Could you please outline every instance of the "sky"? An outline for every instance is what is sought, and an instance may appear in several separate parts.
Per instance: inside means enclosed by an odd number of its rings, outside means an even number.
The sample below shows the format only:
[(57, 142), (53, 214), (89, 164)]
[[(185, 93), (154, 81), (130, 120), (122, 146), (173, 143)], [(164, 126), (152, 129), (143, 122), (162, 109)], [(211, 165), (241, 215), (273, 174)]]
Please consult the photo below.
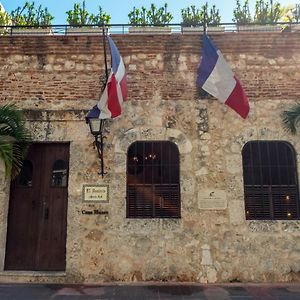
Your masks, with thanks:
[[(112, 0), (86, 0), (86, 9), (91, 13), (97, 13), (100, 4), (104, 11), (110, 14), (112, 18), (111, 21), (112, 24), (128, 24), (128, 14), (134, 6), (138, 8), (142, 6), (150, 7), (150, 3), (154, 3), (158, 7), (162, 6), (166, 1), (168, 4), (169, 11), (173, 14), (174, 18), (171, 23), (181, 23), (181, 9), (195, 4), (198, 7), (202, 5), (207, 1), (203, 0), (193, 0), (195, 1), (179, 0), (164, 1), (156, 0)], [(48, 8), (51, 14), (54, 16), (53, 25), (59, 25), (66, 24), (66, 11), (67, 11), (73, 8), (74, 3), (82, 3), (82, 0), (34, 0), (36, 6), (41, 5)], [(221, 22), (226, 23), (232, 22), (233, 12), (236, 2), (236, 0), (216, 0), (208, 2), (211, 7), (214, 3), (220, 11), (221, 17)], [(19, 6), (23, 6), (26, 0), (0, 0), (7, 12), (10, 12)], [(286, 5), (290, 4), (299, 3), (299, 0), (278, 0), (282, 5)], [(249, 0), (250, 6), (252, 9), (254, 8), (255, 0)], [(241, 0), (242, 4), (245, 1)]]

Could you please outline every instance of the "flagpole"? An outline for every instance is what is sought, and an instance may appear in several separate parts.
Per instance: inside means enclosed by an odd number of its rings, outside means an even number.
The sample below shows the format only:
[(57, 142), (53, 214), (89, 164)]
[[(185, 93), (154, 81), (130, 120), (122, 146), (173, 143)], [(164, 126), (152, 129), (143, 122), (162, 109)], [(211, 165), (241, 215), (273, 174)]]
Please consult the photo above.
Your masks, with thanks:
[(204, 36), (207, 32), (207, 22), (208, 18), (207, 13), (206, 11), (204, 14), (204, 18), (203, 31)]
[(109, 75), (108, 74), (107, 58), (106, 43), (106, 30), (105, 25), (103, 25), (102, 30), (103, 36), (102, 34), (103, 39), (103, 43), (104, 59), (105, 69), (106, 79), (106, 83), (107, 83)]
[[(100, 124), (101, 131), (100, 138), (100, 150), (101, 154), (100, 158), (101, 162), (101, 171), (102, 179), (104, 176), (104, 166), (103, 147), (103, 138), (104, 140), (103, 133), (105, 123), (105, 119), (101, 119)], [(106, 77), (106, 81), (105, 86), (107, 85), (108, 77), (109, 77), (108, 72), (107, 60), (106, 41), (106, 29), (104, 24), (103, 23), (102, 29), (103, 47), (104, 57), (105, 73)]]

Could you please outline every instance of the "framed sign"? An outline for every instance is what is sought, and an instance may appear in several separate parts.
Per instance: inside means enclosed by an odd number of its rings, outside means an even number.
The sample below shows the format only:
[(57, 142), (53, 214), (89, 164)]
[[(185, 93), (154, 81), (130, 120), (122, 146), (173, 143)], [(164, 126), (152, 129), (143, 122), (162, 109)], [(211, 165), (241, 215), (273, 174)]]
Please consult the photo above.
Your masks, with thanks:
[(225, 191), (224, 190), (206, 189), (205, 190), (201, 190), (198, 195), (199, 204), (199, 208), (201, 209), (212, 210), (225, 210), (227, 207), (227, 196)]
[(107, 203), (109, 200), (109, 186), (107, 185), (83, 185), (83, 201), (86, 202), (98, 202)]

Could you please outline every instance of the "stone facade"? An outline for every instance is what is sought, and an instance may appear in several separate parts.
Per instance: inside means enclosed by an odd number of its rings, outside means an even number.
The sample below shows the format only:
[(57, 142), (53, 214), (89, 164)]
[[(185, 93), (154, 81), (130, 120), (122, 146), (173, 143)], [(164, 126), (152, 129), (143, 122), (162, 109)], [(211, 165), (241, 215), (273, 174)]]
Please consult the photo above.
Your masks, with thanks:
[[(99, 167), (98, 159), (92, 145), (93, 139), (84, 120), (86, 113), (98, 100), (104, 73), (101, 40), (98, 36), (60, 37), (1, 37), (0, 52), (0, 100), (1, 104), (13, 102), (24, 110), (35, 141), (70, 141), (70, 163), (68, 197), (67, 254), (65, 273), (15, 272), (1, 271), (0, 280), (8, 282), (72, 282), (139, 281), (157, 280), (168, 281), (189, 281), (206, 283), (239, 281), (264, 282), (300, 280), (300, 221), (245, 221), (241, 149), (246, 142), (253, 140), (288, 140), (300, 154), (299, 138), (284, 132), (280, 119), (280, 113), (300, 98), (300, 72), (299, 35), (295, 33), (223, 33), (214, 35), (214, 40), (242, 82), (249, 96), (251, 109), (249, 117), (245, 120), (213, 99), (200, 97), (195, 85), (195, 78), (201, 47), (200, 36), (185, 35), (153, 36), (124, 35), (113, 37), (121, 52), (128, 70), (129, 92), (129, 101), (123, 104), (124, 112), (120, 118), (106, 122), (106, 134), (104, 154), (106, 175), (102, 178), (98, 175)], [(126, 155), (129, 145), (138, 140), (168, 140), (177, 144), (180, 155), (181, 219), (126, 219)], [(9, 198), (9, 182), (2, 179), (0, 197), (0, 269), (3, 271)], [(85, 184), (109, 184), (109, 203), (90, 204), (83, 203), (81, 187)], [(109, 213), (101, 215), (88, 215), (81, 212), (95, 209)]]

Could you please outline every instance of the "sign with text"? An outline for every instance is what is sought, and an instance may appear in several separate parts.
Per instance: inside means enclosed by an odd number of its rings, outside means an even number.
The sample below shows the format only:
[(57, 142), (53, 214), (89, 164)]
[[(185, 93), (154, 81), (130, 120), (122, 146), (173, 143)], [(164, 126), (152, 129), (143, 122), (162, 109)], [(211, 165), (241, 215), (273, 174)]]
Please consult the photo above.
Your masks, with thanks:
[(83, 201), (86, 202), (108, 202), (109, 198), (109, 192), (108, 185), (83, 185)]
[(201, 209), (214, 210), (225, 210), (227, 207), (227, 201), (226, 192), (223, 190), (208, 189), (204, 190), (201, 190), (198, 195), (199, 203), (199, 208)]

